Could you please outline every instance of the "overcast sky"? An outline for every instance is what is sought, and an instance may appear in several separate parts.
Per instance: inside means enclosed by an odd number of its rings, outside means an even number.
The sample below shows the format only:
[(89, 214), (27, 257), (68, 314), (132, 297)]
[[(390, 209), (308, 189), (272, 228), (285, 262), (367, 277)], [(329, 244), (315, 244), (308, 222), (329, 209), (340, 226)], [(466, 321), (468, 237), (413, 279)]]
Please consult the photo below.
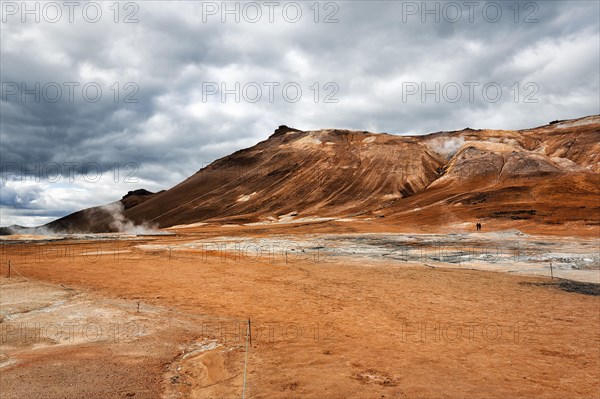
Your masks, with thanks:
[(334, 127), (397, 134), (418, 134), (469, 127), (515, 129), (539, 126), (555, 119), (575, 118), (600, 113), (599, 83), (600, 65), (600, 1), (525, 1), (513, 2), (408, 2), (394, 1), (278, 2), (226, 2), (185, 2), (157, 1), (83, 3), (1, 1), (1, 96), (1, 225), (38, 225), (83, 208), (119, 200), (127, 191), (143, 187), (152, 191), (169, 188), (218, 158), (266, 139), (281, 123), (304, 130)]

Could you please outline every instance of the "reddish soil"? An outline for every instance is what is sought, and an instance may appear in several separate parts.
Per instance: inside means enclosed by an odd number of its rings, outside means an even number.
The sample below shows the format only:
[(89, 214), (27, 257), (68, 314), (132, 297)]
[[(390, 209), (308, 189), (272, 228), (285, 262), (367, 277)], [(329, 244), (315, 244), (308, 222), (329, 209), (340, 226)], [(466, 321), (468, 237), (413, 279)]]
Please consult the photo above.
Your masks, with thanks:
[[(82, 345), (31, 352), (29, 356), (1, 369), (2, 397), (59, 397), (240, 397), (242, 388), (244, 328), (247, 318), (251, 318), (253, 339), (248, 359), (247, 397), (256, 398), (392, 398), (411, 397), (501, 398), (512, 397), (561, 398), (594, 398), (600, 393), (600, 297), (564, 291), (553, 285), (542, 285), (550, 279), (478, 271), (433, 269), (418, 265), (370, 264), (350, 258), (291, 261), (276, 256), (259, 260), (235, 259), (231, 253), (156, 250), (138, 245), (180, 244), (204, 237), (227, 234), (222, 230), (197, 229), (196, 233), (131, 241), (64, 242), (3, 247), (1, 274), (6, 275), (6, 260), (10, 258), (17, 271), (31, 280), (74, 288), (88, 295), (168, 310), (151, 316), (164, 328), (138, 340), (136, 346)], [(184, 345), (215, 338), (220, 347), (182, 357), (177, 344)], [(63, 248), (73, 243), (68, 256), (39, 255), (59, 252), (41, 248)], [(193, 329), (181, 327), (197, 316)], [(83, 253), (100, 250), (94, 260)], [(272, 234), (264, 229), (253, 236)]]

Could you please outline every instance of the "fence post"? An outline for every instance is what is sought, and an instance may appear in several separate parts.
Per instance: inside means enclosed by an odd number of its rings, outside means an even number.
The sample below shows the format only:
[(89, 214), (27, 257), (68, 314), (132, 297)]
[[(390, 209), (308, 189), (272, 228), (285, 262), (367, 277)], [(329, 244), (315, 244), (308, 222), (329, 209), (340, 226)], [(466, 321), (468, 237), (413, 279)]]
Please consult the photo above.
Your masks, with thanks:
[(249, 347), (250, 333), (250, 317), (248, 320), (248, 328), (246, 336), (246, 343), (245, 358), (244, 365), (243, 382), (243, 386), (242, 399), (245, 399), (246, 389), (246, 381), (247, 367), (248, 355)]

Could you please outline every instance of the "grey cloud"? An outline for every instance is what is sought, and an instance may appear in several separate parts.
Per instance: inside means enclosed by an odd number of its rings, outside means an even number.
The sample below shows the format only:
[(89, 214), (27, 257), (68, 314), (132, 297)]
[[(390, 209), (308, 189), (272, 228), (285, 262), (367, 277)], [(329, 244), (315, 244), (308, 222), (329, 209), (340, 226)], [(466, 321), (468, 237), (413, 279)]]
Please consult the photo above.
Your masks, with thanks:
[[(549, 121), (599, 113), (599, 9), (593, 1), (518, 1), (520, 23), (513, 22), (514, 1), (501, 3), (504, 16), (496, 24), (483, 20), (480, 9), (493, 2), (479, 2), (473, 23), (469, 23), (464, 10), (460, 22), (421, 23), (419, 15), (402, 20), (402, 2), (382, 1), (338, 1), (337, 24), (314, 23), (309, 3), (303, 3), (303, 19), (295, 24), (287, 23), (276, 13), (276, 22), (246, 23), (220, 23), (218, 15), (202, 22), (199, 2), (139, 2), (138, 24), (113, 23), (110, 12), (96, 25), (79, 20), (75, 23), (21, 23), (13, 18), (2, 24), (2, 82), (24, 82), (31, 88), (35, 82), (100, 82), (104, 97), (95, 104), (84, 101), (25, 103), (13, 98), (2, 102), (0, 129), (2, 163), (30, 164), (56, 162), (98, 163), (109, 172), (112, 165), (132, 162), (139, 166), (140, 187), (157, 189), (170, 187), (217, 158), (267, 138), (279, 123), (304, 129), (334, 127), (411, 134), (466, 128), (524, 128), (543, 124)], [(51, 186), (29, 187), (30, 195), (21, 194), (19, 204), (12, 189), (2, 185), (2, 207), (11, 220), (35, 221), (35, 215), (18, 212), (24, 208), (44, 214), (38, 198), (48, 200), (45, 204), (55, 217), (73, 210), (118, 199), (120, 186), (111, 187), (109, 181), (79, 189), (90, 192), (67, 203), (63, 196), (52, 203), (48, 195), (56, 195)], [(402, 102), (402, 82), (431, 83), (498, 82), (504, 89), (502, 99), (496, 103), (463, 98), (455, 103), (414, 97)], [(270, 103), (264, 91), (261, 101), (235, 103), (230, 96), (224, 104), (218, 96), (202, 101), (202, 82), (226, 82), (230, 89), (235, 83), (298, 82), (304, 93), (300, 102), (288, 103), (279, 95)], [(538, 84), (538, 104), (513, 103), (509, 88), (515, 82)], [(123, 103), (123, 85), (129, 81), (138, 84), (137, 103)], [(339, 86), (338, 103), (323, 104), (326, 82), (334, 82)], [(108, 87), (116, 81), (121, 84), (120, 100), (116, 104)], [(521, 23), (531, 10), (530, 5), (535, 3), (537, 23)], [(315, 104), (310, 86), (318, 81), (321, 96)], [(321, 19), (328, 13), (321, 8)]]

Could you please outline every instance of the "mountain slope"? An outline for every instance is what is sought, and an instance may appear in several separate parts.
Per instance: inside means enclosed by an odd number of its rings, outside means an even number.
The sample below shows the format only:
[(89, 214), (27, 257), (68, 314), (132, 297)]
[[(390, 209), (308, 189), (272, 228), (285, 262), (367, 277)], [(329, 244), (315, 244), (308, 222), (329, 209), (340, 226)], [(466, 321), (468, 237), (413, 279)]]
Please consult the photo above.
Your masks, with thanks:
[[(496, 225), (519, 226), (547, 225), (556, 227), (576, 223), (581, 227), (599, 229), (600, 215), (600, 117), (590, 117), (516, 132), (484, 131), (477, 135), (459, 133), (453, 136), (466, 139), (460, 148), (444, 167), (444, 173), (424, 191), (406, 201), (402, 207), (391, 207), (387, 212), (392, 218), (391, 223), (402, 223), (414, 219), (426, 225), (457, 225), (461, 221), (485, 220)], [(409, 209), (421, 208), (414, 212), (405, 212)]]
[(394, 198), (401, 198), (422, 190), (436, 178), (441, 161), (432, 155), (416, 140), (396, 136), (334, 130), (307, 132), (281, 128), (267, 140), (251, 148), (237, 152), (217, 161), (167, 192), (133, 209), (126, 215), (136, 222), (149, 221), (164, 226), (187, 223), (207, 219), (226, 219), (237, 222), (250, 222), (286, 214), (333, 216), (358, 213)]
[(382, 217), (390, 225), (417, 225), (437, 228), (480, 220), (501, 221), (509, 226), (519, 226), (525, 223), (538, 223), (557, 226), (576, 221), (583, 226), (598, 226), (600, 209), (600, 116), (591, 116), (519, 131), (478, 130), (468, 129), (413, 137), (333, 129), (304, 131), (281, 126), (267, 140), (218, 160), (172, 188), (156, 194), (121, 199), (116, 223), (110, 219), (115, 217), (103, 208), (90, 208), (46, 225), (49, 229), (73, 231), (115, 231), (122, 223), (145, 224), (162, 227), (203, 222), (223, 224), (228, 223), (268, 222), (311, 217)]

